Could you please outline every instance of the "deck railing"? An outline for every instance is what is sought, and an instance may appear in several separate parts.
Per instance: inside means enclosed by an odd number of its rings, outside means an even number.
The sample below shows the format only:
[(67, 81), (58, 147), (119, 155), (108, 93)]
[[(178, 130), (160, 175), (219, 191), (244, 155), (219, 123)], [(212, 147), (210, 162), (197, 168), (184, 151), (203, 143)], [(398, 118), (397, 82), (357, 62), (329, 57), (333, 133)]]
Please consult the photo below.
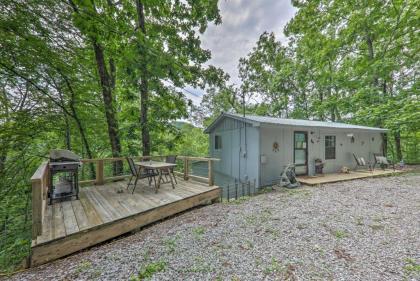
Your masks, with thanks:
[[(42, 225), (47, 204), (47, 197), (49, 185), (49, 175), (48, 162), (44, 162), (39, 166), (37, 170), (31, 178), (32, 190), (32, 235), (33, 239), (42, 234)], [(216, 158), (201, 157), (181, 156), (177, 156), (177, 160), (183, 162), (174, 174), (182, 177), (186, 182), (190, 179), (206, 183), (210, 186), (214, 186), (213, 165), (213, 161), (220, 161)], [(90, 184), (101, 185), (107, 182), (121, 180), (130, 176), (130, 174), (124, 174), (124, 172), (120, 175), (106, 176), (105, 169), (106, 164), (119, 162), (126, 163), (126, 157), (115, 157), (113, 158), (87, 159), (81, 159), (83, 164), (93, 164), (95, 167), (95, 174), (94, 178), (80, 181), (80, 184)], [(192, 175), (190, 171), (190, 166), (193, 161), (198, 162), (204, 161), (208, 163), (208, 173), (207, 177)], [(152, 159), (159, 161), (165, 161), (165, 156), (141, 156), (132, 158), (136, 161), (139, 161)]]
[[(182, 177), (185, 180), (193, 179), (198, 181), (207, 183), (211, 186), (214, 185), (213, 166), (213, 161), (218, 161), (221, 159), (205, 157), (181, 156), (177, 156), (177, 160), (182, 161), (182, 170), (175, 171), (175, 174)], [(114, 157), (112, 158), (88, 159), (82, 159), (82, 163), (87, 164), (94, 164), (96, 168), (95, 169), (95, 178), (93, 179), (83, 180), (79, 183), (84, 184), (92, 184), (101, 185), (106, 182), (120, 180), (126, 178), (130, 176), (130, 174), (114, 175), (110, 176), (106, 176), (105, 169), (106, 164), (110, 163), (121, 162), (127, 161), (125, 157)], [(208, 163), (208, 173), (207, 177), (192, 175), (190, 171), (190, 166), (192, 161), (203, 161)], [(136, 161), (146, 161), (152, 159), (158, 161), (165, 161), (165, 156), (141, 156), (131, 157)]]
[(48, 172), (49, 174), (48, 162), (43, 162), (38, 168), (34, 174), (31, 179), (32, 191), (32, 237), (36, 238), (37, 236), (42, 234), (42, 226), (44, 215), (46, 209), (47, 203), (48, 183), (49, 179)]

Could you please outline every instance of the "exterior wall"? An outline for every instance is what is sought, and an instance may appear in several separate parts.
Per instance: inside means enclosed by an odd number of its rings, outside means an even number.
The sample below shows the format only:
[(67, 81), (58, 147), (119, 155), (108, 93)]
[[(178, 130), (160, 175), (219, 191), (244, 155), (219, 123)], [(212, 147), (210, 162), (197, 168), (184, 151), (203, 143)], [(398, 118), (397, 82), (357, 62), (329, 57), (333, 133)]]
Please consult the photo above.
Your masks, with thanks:
[[(230, 118), (225, 118), (209, 133), (210, 155), (221, 160), (214, 163), (215, 179), (216, 184), (225, 185), (236, 179), (244, 180), (246, 175), (250, 181), (255, 179), (258, 187), (269, 185), (280, 178), (281, 173), (286, 165), (293, 162), (294, 131), (306, 131), (308, 135), (308, 174), (314, 174), (314, 162), (317, 157), (325, 161), (324, 173), (338, 172), (343, 165), (353, 169), (357, 166), (352, 154), (354, 153), (368, 161), (373, 161), (373, 153), (382, 154), (383, 139), (380, 132), (366, 131), (351, 129), (337, 129), (327, 128), (323, 129), (311, 127), (267, 125), (263, 124), (259, 127), (255, 127), (250, 124)], [(325, 160), (325, 137), (330, 135), (336, 136), (336, 159), (330, 160)], [(215, 135), (221, 136), (222, 142), (222, 149), (215, 150)], [(279, 152), (273, 151), (273, 142), (279, 143)], [(355, 142), (351, 144), (351, 139), (347, 134), (354, 134)], [(265, 157), (265, 163), (260, 162)]]
[[(373, 161), (373, 153), (381, 154), (383, 140), (380, 132), (376, 132), (353, 130), (325, 129), (304, 127), (280, 126), (263, 126), (260, 128), (261, 136), (260, 149), (261, 155), (265, 155), (267, 160), (265, 164), (260, 164), (260, 179), (261, 185), (269, 185), (280, 177), (281, 173), (286, 165), (293, 162), (294, 135), (294, 131), (304, 131), (308, 132), (308, 168), (309, 174), (314, 173), (314, 162), (316, 158), (322, 159), (326, 164), (324, 167), (324, 173), (331, 173), (339, 171), (342, 166), (346, 166), (352, 169), (357, 165), (352, 154), (354, 153), (360, 157), (364, 157), (368, 161)], [(325, 137), (330, 135), (336, 136), (336, 159), (332, 160), (325, 160)], [(272, 145), (276, 141), (279, 145), (279, 151), (274, 153)], [(350, 133), (354, 134), (355, 141), (351, 144), (351, 138), (346, 135)]]
[[(221, 160), (214, 163), (215, 178), (216, 184), (220, 184), (221, 178), (225, 181), (233, 181), (234, 178), (244, 180), (246, 175), (250, 181), (255, 179), (258, 183), (259, 175), (258, 176), (259, 163), (259, 128), (253, 127), (249, 124), (230, 118), (224, 118), (212, 131), (209, 135), (209, 141), (210, 147), (209, 151), (211, 156)], [(217, 135), (221, 136), (222, 144), (222, 148), (217, 150), (215, 148), (215, 136)], [(245, 136), (245, 130), (246, 132), (246, 139)]]

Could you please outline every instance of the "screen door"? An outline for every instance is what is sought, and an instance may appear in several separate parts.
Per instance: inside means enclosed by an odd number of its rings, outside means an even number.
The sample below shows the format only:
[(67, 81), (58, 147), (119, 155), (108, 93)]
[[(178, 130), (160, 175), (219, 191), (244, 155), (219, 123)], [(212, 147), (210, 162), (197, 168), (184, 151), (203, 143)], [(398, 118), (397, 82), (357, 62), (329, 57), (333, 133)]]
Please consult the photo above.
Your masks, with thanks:
[(308, 161), (307, 162), (308, 153), (307, 132), (303, 132), (297, 131), (295, 132), (294, 133), (294, 161), (296, 168), (296, 174), (299, 175), (307, 175), (308, 171), (308, 165), (307, 167)]

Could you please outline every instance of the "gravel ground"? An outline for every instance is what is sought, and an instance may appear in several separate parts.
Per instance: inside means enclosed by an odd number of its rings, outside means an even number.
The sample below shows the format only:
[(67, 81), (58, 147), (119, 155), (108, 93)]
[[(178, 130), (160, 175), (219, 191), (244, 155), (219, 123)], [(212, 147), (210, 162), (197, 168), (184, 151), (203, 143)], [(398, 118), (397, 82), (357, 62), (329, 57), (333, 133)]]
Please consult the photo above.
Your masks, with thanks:
[(420, 173), (395, 177), (377, 178), (325, 185), (321, 187), (304, 187), (294, 190), (278, 189), (235, 203), (219, 203), (190, 211), (131, 235), (34, 269), (11, 276), (12, 280), (123, 280), (150, 275), (152, 280), (420, 280)]

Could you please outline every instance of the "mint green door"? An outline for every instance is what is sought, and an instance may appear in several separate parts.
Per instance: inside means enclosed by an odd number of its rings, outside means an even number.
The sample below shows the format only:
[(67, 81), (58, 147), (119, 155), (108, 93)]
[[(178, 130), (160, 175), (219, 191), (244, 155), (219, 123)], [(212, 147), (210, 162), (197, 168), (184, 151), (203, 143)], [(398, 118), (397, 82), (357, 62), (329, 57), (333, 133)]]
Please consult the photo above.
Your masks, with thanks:
[(307, 175), (308, 173), (308, 145), (307, 141), (308, 139), (307, 132), (298, 131), (294, 131), (294, 163), (296, 168), (295, 169), (297, 175)]

